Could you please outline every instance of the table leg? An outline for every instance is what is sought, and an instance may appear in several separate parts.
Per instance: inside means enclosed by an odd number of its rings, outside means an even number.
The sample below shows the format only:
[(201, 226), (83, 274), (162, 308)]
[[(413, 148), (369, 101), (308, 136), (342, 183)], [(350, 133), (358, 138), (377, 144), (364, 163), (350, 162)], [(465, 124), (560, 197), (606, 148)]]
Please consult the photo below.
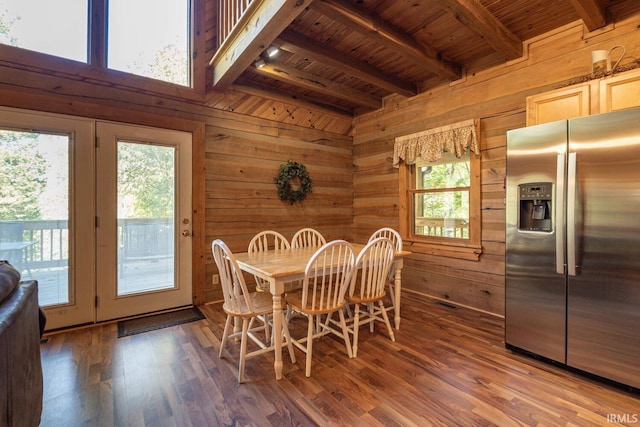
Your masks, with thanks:
[(276, 380), (280, 380), (282, 377), (283, 362), (282, 361), (282, 339), (283, 335), (282, 330), (282, 295), (276, 292), (272, 295), (273, 301), (273, 329), (272, 331), (275, 349), (274, 348), (275, 358), (274, 368), (276, 375)]
[(402, 264), (398, 263), (396, 267), (394, 281), (395, 304), (394, 309), (395, 315), (394, 319), (395, 323), (395, 328), (398, 329), (400, 328), (400, 319), (401, 319), (400, 315), (401, 295), (401, 276)]

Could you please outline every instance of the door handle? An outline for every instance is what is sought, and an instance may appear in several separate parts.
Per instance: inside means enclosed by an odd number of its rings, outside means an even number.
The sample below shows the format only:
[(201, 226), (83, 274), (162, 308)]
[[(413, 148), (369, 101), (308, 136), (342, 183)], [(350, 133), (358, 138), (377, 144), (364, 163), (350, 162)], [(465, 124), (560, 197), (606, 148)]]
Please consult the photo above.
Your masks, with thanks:
[(570, 153), (568, 158), (567, 197), (567, 266), (569, 276), (576, 276), (576, 215), (575, 215), (577, 191), (576, 168), (576, 153)]
[(560, 153), (557, 157), (556, 195), (555, 200), (555, 216), (556, 248), (556, 274), (565, 274), (565, 263), (564, 250), (565, 242), (564, 219), (564, 202), (565, 180), (565, 153)]
[(188, 230), (183, 230), (182, 233), (183, 236), (187, 237), (191, 235), (190, 231)]

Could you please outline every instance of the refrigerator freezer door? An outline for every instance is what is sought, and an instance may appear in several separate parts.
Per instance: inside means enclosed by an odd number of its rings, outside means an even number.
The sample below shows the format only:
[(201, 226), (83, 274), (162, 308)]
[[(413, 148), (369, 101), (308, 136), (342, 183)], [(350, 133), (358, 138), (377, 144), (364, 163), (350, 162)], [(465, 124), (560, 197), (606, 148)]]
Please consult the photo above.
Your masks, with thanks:
[(640, 364), (637, 357), (640, 352), (640, 125), (640, 108), (575, 119), (569, 122), (569, 150), (576, 155), (576, 223), (566, 225), (575, 229), (575, 276), (568, 277), (567, 326), (567, 365), (640, 389)]
[[(566, 343), (566, 278), (564, 266), (556, 266), (557, 259), (564, 260), (564, 256), (556, 257), (556, 241), (560, 239), (558, 247), (565, 250), (560, 231), (564, 221), (564, 201), (558, 199), (558, 194), (562, 197), (563, 190), (558, 188), (558, 174), (564, 181), (565, 171), (558, 168), (566, 169), (565, 162), (557, 159), (566, 159), (567, 135), (567, 121), (561, 121), (515, 130), (507, 132), (506, 237), (505, 340), (506, 344), (564, 363)], [(519, 192), (529, 183), (552, 183), (553, 191), (550, 216), (553, 220), (551, 231), (534, 231), (522, 229), (519, 225), (522, 221), (521, 215), (527, 215), (526, 210), (520, 208)]]

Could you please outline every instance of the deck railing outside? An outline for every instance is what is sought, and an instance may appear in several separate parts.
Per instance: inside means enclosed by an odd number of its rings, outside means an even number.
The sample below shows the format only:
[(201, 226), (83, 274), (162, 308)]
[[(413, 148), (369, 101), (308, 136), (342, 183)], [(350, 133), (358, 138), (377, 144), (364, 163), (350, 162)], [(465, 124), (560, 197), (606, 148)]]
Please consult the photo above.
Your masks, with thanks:
[(469, 221), (465, 219), (455, 218), (442, 218), (416, 217), (415, 222), (415, 233), (419, 235), (455, 238), (469, 238), (468, 230), (469, 228)]

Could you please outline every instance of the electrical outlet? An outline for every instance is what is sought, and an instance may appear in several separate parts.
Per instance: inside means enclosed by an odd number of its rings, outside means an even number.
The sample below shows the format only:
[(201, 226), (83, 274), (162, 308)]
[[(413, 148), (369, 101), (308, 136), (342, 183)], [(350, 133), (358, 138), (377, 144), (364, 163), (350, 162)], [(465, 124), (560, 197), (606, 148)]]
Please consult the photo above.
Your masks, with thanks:
[(212, 285), (218, 285), (219, 283), (219, 276), (218, 274), (214, 274), (213, 276), (212, 274)]

